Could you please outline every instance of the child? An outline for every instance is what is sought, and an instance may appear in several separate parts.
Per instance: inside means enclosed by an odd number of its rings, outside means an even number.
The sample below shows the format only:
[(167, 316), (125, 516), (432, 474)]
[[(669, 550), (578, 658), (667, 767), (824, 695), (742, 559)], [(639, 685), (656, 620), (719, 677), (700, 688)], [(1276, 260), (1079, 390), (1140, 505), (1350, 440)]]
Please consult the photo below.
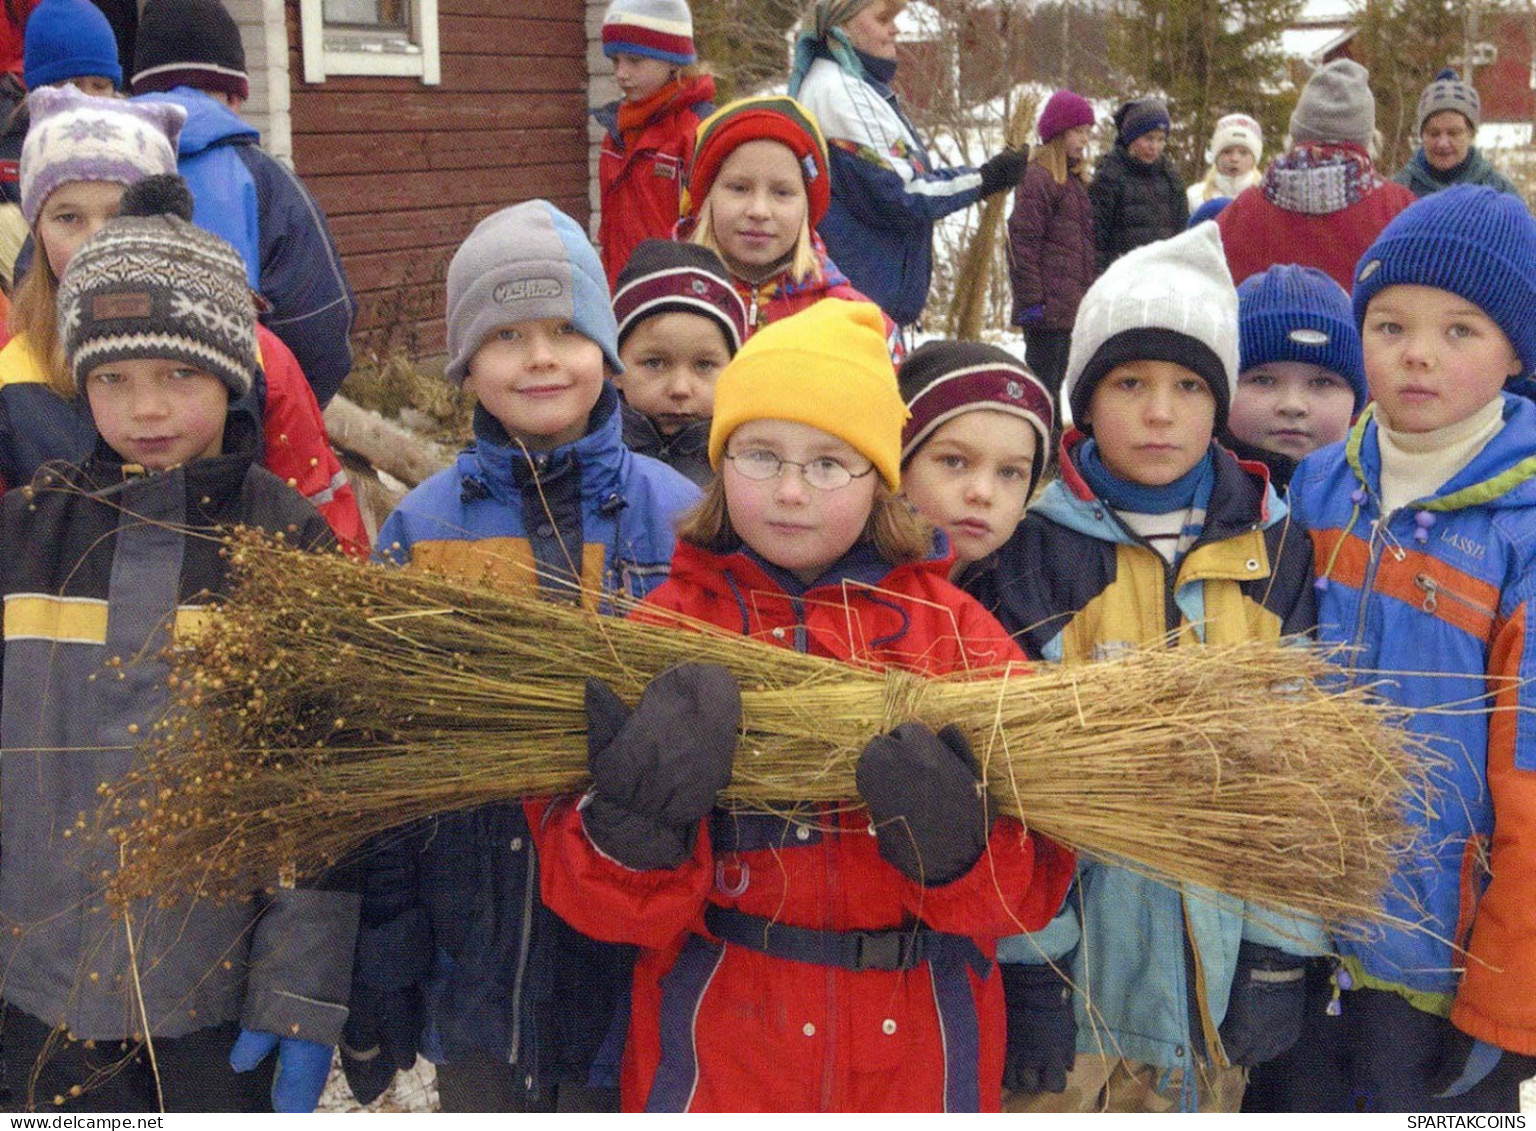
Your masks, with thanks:
[(103, 882), (118, 860), (112, 839), (69, 838), (72, 824), (100, 807), (99, 784), (116, 782), (138, 764), (137, 746), (167, 706), (165, 649), (200, 620), (226, 582), (218, 528), (249, 525), (311, 549), (333, 544), (321, 516), (255, 461), (261, 435), (247, 396), (256, 374), (256, 314), (240, 258), (230, 246), (174, 216), (116, 218), (77, 250), (59, 289), (59, 316), (71, 372), (101, 434), (93, 455), (77, 468), (59, 465), (0, 506), (4, 598), (3, 829), (0, 887), (6, 1081), (28, 1108), (64, 1105), (80, 1110), (156, 1111), (211, 1111), (312, 1111), (324, 1084), (343, 1022), (358, 908), (355, 892), (289, 885), (220, 906), (194, 900), (167, 908), (140, 900), (120, 918), (104, 903)]
[(1190, 186), (1186, 193), (1188, 208), (1193, 212), (1208, 202), (1220, 198), (1233, 199), (1246, 189), (1258, 185), (1263, 178), (1258, 166), (1262, 159), (1263, 143), (1262, 128), (1256, 120), (1246, 114), (1234, 113), (1223, 116), (1216, 122), (1206, 156), (1209, 168), (1202, 180)]
[[(1070, 854), (1007, 818), (991, 821), (971, 751), (956, 731), (934, 734), (914, 723), (871, 741), (860, 758), (858, 782), (870, 813), (821, 806), (771, 814), (711, 811), (729, 778), (741, 707), (734, 683), (721, 669), (688, 664), (653, 680), (633, 714), (600, 685), (589, 689), (595, 790), (578, 806), (560, 804), (534, 817), (545, 861), (544, 892), (558, 912), (594, 936), (640, 943), (623, 1101), (629, 1110), (996, 1110), (1001, 1067), (1000, 985), (991, 972), (991, 939), (1016, 923), (1042, 923), (1056, 910), (1070, 876)], [(719, 381), (709, 454), (720, 475), (682, 526), (672, 577), (639, 612), (665, 624), (679, 617), (846, 662), (938, 673), (990, 668), (1019, 656), (999, 626), (947, 582), (927, 530), (898, 498), (901, 427), (905, 414), (883, 340), (885, 320), (874, 305), (828, 301), (772, 326), (748, 342)]]
[(982, 566), (1011, 537), (1047, 464), (1054, 416), (1051, 397), (1041, 382), (1018, 360), (999, 347), (977, 342), (928, 341), (912, 353), (899, 370), (899, 386), (911, 415), (902, 434), (902, 491), (919, 513), (947, 536), (955, 556), (949, 576), (964, 587), (964, 575), (974, 566)]
[[(614, 318), (600, 261), (577, 224), (546, 201), (535, 200), (496, 212), (477, 225), (450, 262), (447, 283), (448, 381), (475, 395), (475, 445), (408, 495), (379, 531), (378, 557), (498, 586), (535, 590), (556, 599), (602, 601), (602, 595), (643, 596), (665, 579), (674, 542), (672, 520), (698, 498), (698, 490), (676, 471), (623, 447), (619, 396), (605, 376), (620, 371)], [(445, 1111), (538, 1110), (582, 1104), (617, 1107), (615, 1060), (622, 1041), (631, 954), (581, 938), (538, 901), (538, 861), (520, 806), (490, 805), (423, 823), (393, 837), (370, 856), (357, 973), (343, 1059), (359, 1099), (372, 1099), (419, 1052), (438, 1065), (439, 1096)]]
[(701, 245), (649, 239), (639, 245), (621, 274), (613, 302), (623, 374), (615, 379), (623, 395), (624, 443), (631, 450), (662, 460), (702, 487), (712, 477), (706, 451), (717, 376), (738, 350), (746, 334), (746, 309), (717, 255)]
[(1117, 134), (1113, 149), (1099, 161), (1088, 192), (1092, 202), (1098, 273), (1102, 273), (1114, 260), (1136, 247), (1173, 236), (1185, 228), (1188, 217), (1188, 205), (1183, 184), (1165, 152), (1170, 126), (1168, 111), (1161, 100), (1151, 97), (1124, 102), (1113, 116)]
[(1096, 252), (1092, 208), (1087, 190), (1085, 152), (1095, 119), (1091, 104), (1068, 89), (1054, 92), (1041, 115), (1038, 128), (1041, 144), (1033, 151), (1009, 215), (1007, 249), (1012, 297), (1012, 323), (1023, 328), (1028, 363), (1056, 399), (1066, 368), (1071, 328), (1079, 302), (1096, 275)]
[[(1213, 224), (1124, 255), (1091, 287), (1079, 311), (1064, 392), (1078, 428), (1064, 438), (1060, 479), (1049, 485), (997, 559), (997, 569), (978, 574), (970, 590), (1013, 631), (1032, 657), (1078, 664), (1135, 648), (1227, 643), (1306, 632), (1313, 624), (1310, 545), (1273, 488), (1212, 441), (1226, 419), (1237, 377), (1237, 301)], [(1081, 864), (1077, 889), (1059, 920), (1035, 938), (1011, 938), (1000, 945), (1009, 1005), (1008, 1076), (1011, 1108), (1037, 1110), (1238, 1110), (1247, 1066), (1269, 1059), (1294, 1040), (1301, 1021), (1304, 955), (1323, 949), (1318, 928), (1191, 885), (1169, 886), (1126, 868), (1096, 861)], [(1068, 1004), (1059, 969), (1086, 991)]]
[[(783, 96), (762, 96), (731, 102), (700, 124), (679, 234), (718, 253), (748, 309), (748, 335), (825, 297), (867, 301), (828, 258), (815, 229), (827, 212), (830, 196), (827, 147), (816, 121), (798, 102)], [(889, 324), (893, 349), (900, 349), (895, 324)]]
[(1519, 199), (1486, 187), (1458, 186), (1422, 199), (1389, 223), (1359, 263), (1353, 300), (1373, 402), (1345, 442), (1307, 460), (1292, 481), (1292, 498), (1312, 529), (1318, 568), (1319, 630), (1323, 641), (1349, 645), (1348, 660), (1363, 672), (1414, 668), (1372, 686), (1409, 710), (1407, 726), (1446, 758), (1435, 772), (1442, 799), (1429, 813), (1413, 812), (1425, 834), (1392, 883), (1385, 909), (1407, 923), (1365, 938), (1339, 938), (1342, 1039), (1331, 1042), (1311, 1031), (1334, 1019), (1310, 1015), (1304, 1041), (1315, 1050), (1293, 1083), (1297, 1107), (1319, 1110), (1516, 1110), (1518, 1081), (1536, 1074), (1536, 903), (1528, 889), (1536, 867), (1536, 768), (1529, 729), (1532, 666), (1524, 626), (1536, 574), (1536, 405), (1500, 392), (1507, 378), (1536, 371), (1536, 223)]
[(1362, 410), (1368, 397), (1359, 337), (1347, 294), (1318, 268), (1278, 264), (1262, 274), (1249, 278), (1238, 288), (1239, 310), (1240, 374), (1222, 442), (1241, 457), (1265, 463), (1275, 488), (1284, 493), (1298, 461), (1317, 449), (1343, 440), (1353, 418)]
[(714, 112), (715, 81), (698, 67), (692, 32), (692, 17), (686, 0), (612, 0), (602, 25), (603, 53), (613, 61), (616, 80), (624, 97), (592, 112), (605, 133), (599, 161), (601, 216), (598, 239), (609, 286), (617, 290), (619, 274), (641, 240), (670, 237), (680, 214), (680, 200), (699, 122)]
[[(178, 106), (92, 98), (70, 88), (38, 90), (29, 98), (33, 119), (21, 161), (22, 207), (38, 249), (16, 296), (12, 325), (15, 336), (0, 351), (0, 490), (27, 484), (48, 460), (82, 461), (96, 442), (91, 419), (64, 362), (56, 311), (57, 283), (77, 246), (122, 209), (125, 189), (152, 179), (141, 191), (156, 202), (145, 210), (187, 212), (191, 202), (184, 185), (163, 183), (176, 172), (175, 144), (185, 116)], [(352, 489), (329, 443), (318, 405), (291, 353), (273, 333), (257, 325), (259, 372), (251, 395), (264, 430), (263, 463), (317, 506), (348, 550), (367, 550), (367, 537)]]

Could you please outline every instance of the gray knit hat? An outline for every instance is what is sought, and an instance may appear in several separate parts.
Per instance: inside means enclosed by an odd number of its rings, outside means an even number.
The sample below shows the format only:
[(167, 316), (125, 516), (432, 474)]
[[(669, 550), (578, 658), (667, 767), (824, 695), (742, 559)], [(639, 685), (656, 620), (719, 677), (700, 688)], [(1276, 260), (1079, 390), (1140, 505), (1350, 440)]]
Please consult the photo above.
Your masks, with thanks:
[(1480, 99), (1477, 90), (1469, 84), (1461, 81), (1454, 69), (1446, 68), (1437, 74), (1432, 82), (1423, 91), (1418, 103), (1416, 115), (1416, 133), (1422, 134), (1426, 120), (1438, 113), (1449, 110), (1460, 112), (1468, 121), (1474, 133), (1480, 126)]
[(454, 254), (447, 275), (447, 343), (450, 359), (443, 376), (455, 386), (462, 386), (472, 357), (495, 328), (517, 322), (551, 318), (568, 319), (577, 331), (598, 345), (613, 373), (623, 373), (617, 350), (617, 328), (604, 271), (598, 257), (579, 224), (546, 200), (533, 200), (500, 210), (481, 221)]
[(257, 365), (256, 308), (241, 256), (225, 241), (174, 215), (119, 217), (107, 223), (78, 249), (61, 279), (57, 298), (60, 333), (77, 388), (83, 391), (86, 377), (97, 366), (125, 359), (177, 359), (217, 377), (238, 397), (250, 390)]
[(1368, 150), (1372, 142), (1375, 129), (1375, 100), (1369, 85), (1369, 74), (1366, 68), (1350, 59), (1337, 59), (1317, 69), (1306, 84), (1290, 120), (1289, 132), (1293, 142), (1346, 142)]

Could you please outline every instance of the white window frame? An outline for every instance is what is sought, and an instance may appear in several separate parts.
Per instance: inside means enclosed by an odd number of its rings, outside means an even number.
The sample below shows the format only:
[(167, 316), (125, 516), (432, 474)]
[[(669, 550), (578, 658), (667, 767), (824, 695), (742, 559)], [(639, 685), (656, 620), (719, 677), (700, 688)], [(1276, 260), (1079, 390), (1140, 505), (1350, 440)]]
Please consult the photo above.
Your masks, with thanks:
[(329, 77), (350, 75), (418, 77), (424, 85), (439, 85), (441, 80), (438, 26), (438, 0), (411, 0), (412, 24), (410, 31), (410, 47), (405, 50), (361, 50), (336, 48), (328, 45), (323, 16), (323, 0), (300, 0), (301, 42), (303, 61), (303, 78), (306, 83), (324, 83)]

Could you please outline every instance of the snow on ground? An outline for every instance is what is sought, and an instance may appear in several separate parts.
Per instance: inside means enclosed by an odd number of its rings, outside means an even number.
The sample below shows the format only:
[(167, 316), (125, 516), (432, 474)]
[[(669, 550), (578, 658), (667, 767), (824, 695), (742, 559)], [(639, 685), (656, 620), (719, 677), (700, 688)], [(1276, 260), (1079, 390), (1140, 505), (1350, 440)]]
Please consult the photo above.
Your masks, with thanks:
[(398, 1073), (393, 1086), (373, 1103), (365, 1106), (356, 1102), (346, 1084), (338, 1059), (333, 1067), (331, 1075), (316, 1110), (331, 1113), (386, 1112), (431, 1113), (439, 1111), (434, 1065), (420, 1058), (410, 1071)]

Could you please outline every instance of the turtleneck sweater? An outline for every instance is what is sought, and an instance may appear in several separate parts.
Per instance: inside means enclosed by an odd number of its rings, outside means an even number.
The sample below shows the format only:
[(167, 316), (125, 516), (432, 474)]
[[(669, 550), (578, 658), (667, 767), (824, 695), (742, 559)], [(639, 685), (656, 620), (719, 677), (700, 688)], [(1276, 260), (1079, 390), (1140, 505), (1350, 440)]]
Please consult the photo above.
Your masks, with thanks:
[(1429, 432), (1409, 433), (1394, 431), (1378, 403), (1376, 414), (1381, 465), (1381, 503), (1384, 516), (1416, 500), (1430, 496), (1467, 466), (1503, 427), (1503, 397), (1496, 398), (1464, 420)]

